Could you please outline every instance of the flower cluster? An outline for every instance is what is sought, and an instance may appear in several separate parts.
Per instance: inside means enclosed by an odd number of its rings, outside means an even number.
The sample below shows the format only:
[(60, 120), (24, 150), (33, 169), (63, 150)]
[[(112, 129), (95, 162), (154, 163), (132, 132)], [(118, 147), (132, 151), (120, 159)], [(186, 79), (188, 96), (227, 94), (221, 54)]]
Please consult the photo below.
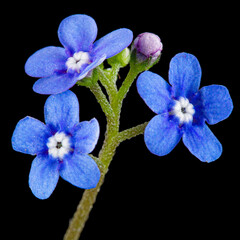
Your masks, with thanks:
[[(100, 129), (98, 121), (94, 118), (90, 121), (79, 122), (79, 104), (76, 95), (69, 90), (78, 82), (91, 75), (92, 71), (107, 59), (112, 68), (107, 72), (111, 79), (117, 79), (117, 68), (124, 67), (130, 63), (130, 68), (135, 68), (123, 84), (119, 91), (115, 88), (116, 100), (108, 102), (107, 97), (98, 101), (108, 107), (106, 116), (119, 111), (113, 111), (115, 104), (125, 97), (131, 85), (131, 76), (140, 74), (137, 81), (137, 88), (140, 95), (152, 111), (157, 114), (149, 123), (145, 130), (144, 137), (147, 148), (154, 154), (163, 156), (171, 152), (181, 139), (191, 153), (204, 162), (210, 162), (219, 158), (222, 152), (222, 145), (210, 130), (207, 124), (215, 124), (227, 118), (232, 112), (233, 104), (227, 88), (219, 85), (213, 85), (204, 87), (199, 90), (201, 77), (201, 67), (196, 57), (190, 54), (184, 53), (178, 54), (171, 60), (169, 74), (169, 84), (160, 76), (147, 70), (157, 63), (161, 56), (163, 45), (159, 37), (151, 33), (140, 34), (133, 43), (130, 51), (128, 47), (133, 39), (133, 33), (129, 29), (123, 28), (110, 33), (99, 40), (95, 41), (97, 36), (97, 26), (94, 20), (86, 15), (72, 15), (61, 22), (58, 31), (58, 36), (63, 47), (46, 47), (33, 54), (26, 62), (25, 70), (28, 75), (38, 78), (32, 89), (37, 93), (50, 95), (44, 106), (45, 124), (31, 117), (27, 117), (19, 121), (12, 136), (12, 143), (13, 149), (19, 152), (36, 156), (32, 163), (29, 178), (29, 185), (34, 195), (40, 199), (46, 199), (52, 194), (60, 177), (77, 187), (85, 189), (95, 188), (99, 181), (101, 174), (97, 164), (89, 154), (93, 151), (98, 140)], [(98, 92), (98, 97), (105, 95)], [(104, 87), (109, 83), (105, 81)], [(110, 102), (114, 102), (114, 107)], [(133, 136), (137, 136), (134, 131)]]

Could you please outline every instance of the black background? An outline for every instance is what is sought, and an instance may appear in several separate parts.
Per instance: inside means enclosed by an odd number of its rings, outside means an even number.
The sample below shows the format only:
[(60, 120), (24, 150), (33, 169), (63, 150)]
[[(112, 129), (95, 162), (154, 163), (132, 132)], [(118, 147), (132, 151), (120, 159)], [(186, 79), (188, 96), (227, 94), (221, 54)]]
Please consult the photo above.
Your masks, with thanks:
[[(195, 239), (200, 236), (208, 237), (226, 234), (231, 239), (230, 234), (239, 235), (238, 227), (239, 211), (239, 105), (240, 101), (239, 86), (239, 46), (237, 6), (229, 2), (215, 5), (181, 2), (168, 4), (153, 2), (122, 2), (102, 3), (75, 1), (58, 2), (54, 6), (38, 1), (21, 5), (20, 11), (13, 12), (3, 21), (5, 41), (2, 45), (2, 72), (8, 73), (2, 77), (2, 126), (4, 134), (4, 146), (2, 150), (1, 181), (5, 224), (10, 240), (14, 235), (26, 239), (38, 239), (55, 240), (62, 239), (83, 192), (83, 191), (60, 179), (56, 189), (48, 200), (41, 201), (34, 197), (28, 186), (28, 175), (33, 157), (12, 151), (10, 139), (13, 131), (18, 121), (28, 115), (44, 122), (43, 107), (47, 96), (38, 95), (31, 90), (35, 80), (24, 73), (24, 65), (29, 56), (39, 49), (48, 46), (60, 46), (57, 36), (57, 30), (60, 23), (64, 18), (77, 13), (90, 15), (96, 20), (99, 30), (98, 38), (118, 28), (125, 27), (133, 31), (135, 37), (142, 32), (152, 32), (160, 36), (164, 45), (164, 49), (161, 61), (152, 70), (168, 80), (169, 61), (179, 52), (193, 53), (198, 59), (203, 71), (201, 86), (216, 84), (225, 85), (229, 90), (235, 106), (233, 113), (227, 120), (210, 127), (223, 146), (223, 153), (220, 159), (210, 164), (203, 163), (189, 153), (182, 142), (166, 157), (153, 156), (144, 145), (143, 135), (121, 144), (111, 165), (104, 184), (80, 240), (105, 239), (151, 239), (168, 239), (178, 237)], [(122, 130), (149, 120), (155, 115), (143, 102), (137, 93), (135, 82), (123, 106), (121, 125)], [(80, 106), (80, 115), (81, 121), (96, 117), (100, 122), (102, 134), (94, 153), (97, 153), (101, 146), (106, 122), (103, 114), (93, 95), (85, 88), (75, 87), (71, 89), (78, 95)], [(126, 74), (126, 69), (120, 72), (122, 80)]]

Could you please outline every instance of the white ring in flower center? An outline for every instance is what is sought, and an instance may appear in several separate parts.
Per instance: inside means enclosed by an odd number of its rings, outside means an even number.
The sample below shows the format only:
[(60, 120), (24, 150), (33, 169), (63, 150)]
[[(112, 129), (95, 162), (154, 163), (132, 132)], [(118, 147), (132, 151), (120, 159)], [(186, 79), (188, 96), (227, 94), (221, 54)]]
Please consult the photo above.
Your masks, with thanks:
[(82, 66), (86, 64), (90, 64), (91, 63), (90, 61), (90, 57), (88, 53), (86, 52), (81, 51), (76, 53), (72, 56), (74, 57), (69, 57), (66, 63), (67, 68), (78, 72), (79, 73)]
[(182, 97), (177, 101), (176, 99), (175, 103), (176, 102), (172, 112), (176, 117), (178, 117), (181, 124), (183, 123), (187, 123), (193, 120), (193, 116), (195, 113), (194, 106), (190, 103), (188, 99)]
[(70, 138), (62, 132), (57, 132), (56, 134), (48, 139), (47, 148), (48, 146), (48, 152), (52, 157), (61, 159), (65, 156), (64, 155), (68, 154), (71, 149), (70, 144)]

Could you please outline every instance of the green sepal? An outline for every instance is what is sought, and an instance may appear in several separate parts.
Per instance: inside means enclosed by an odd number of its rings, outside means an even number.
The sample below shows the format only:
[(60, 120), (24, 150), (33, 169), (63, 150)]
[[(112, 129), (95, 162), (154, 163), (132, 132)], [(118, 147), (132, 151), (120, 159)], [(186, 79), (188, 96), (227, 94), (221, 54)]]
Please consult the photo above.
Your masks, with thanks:
[(90, 87), (95, 84), (98, 80), (99, 79), (98, 76), (96, 69), (94, 69), (90, 75), (81, 80), (76, 83), (79, 87), (80, 86)]
[(139, 56), (140, 52), (139, 54), (136, 49), (133, 49), (132, 51), (130, 63), (130, 66), (133, 67), (139, 72), (147, 71), (148, 70), (158, 63), (160, 61), (161, 55), (156, 59), (154, 59), (151, 57), (144, 59), (143, 56)]

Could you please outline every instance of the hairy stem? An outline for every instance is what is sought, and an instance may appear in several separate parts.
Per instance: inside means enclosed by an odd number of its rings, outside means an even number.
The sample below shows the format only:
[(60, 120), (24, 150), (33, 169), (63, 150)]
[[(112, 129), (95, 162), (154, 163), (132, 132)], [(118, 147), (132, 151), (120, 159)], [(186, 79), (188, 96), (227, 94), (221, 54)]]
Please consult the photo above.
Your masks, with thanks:
[(121, 142), (141, 134), (143, 134), (145, 128), (147, 123), (142, 124), (133, 128), (129, 129), (119, 133), (120, 118), (120, 114), (122, 106), (122, 103), (129, 89), (139, 72), (132, 70), (131, 69), (128, 75), (122, 86), (118, 92), (116, 88), (115, 80), (117, 73), (117, 66), (115, 70), (114, 68), (109, 79), (105, 75), (104, 71), (99, 68), (97, 69), (100, 80), (103, 85), (106, 89), (109, 96), (110, 102), (107, 99), (101, 88), (98, 83), (95, 84), (89, 87), (91, 91), (95, 96), (102, 109), (106, 116), (107, 120), (107, 127), (105, 135), (105, 139), (101, 150), (99, 154), (98, 158), (92, 156), (98, 165), (101, 172), (101, 177), (99, 182), (96, 188), (92, 189), (85, 190), (81, 200), (75, 213), (73, 218), (70, 223), (69, 227), (64, 237), (64, 240), (78, 240), (81, 234), (87, 220), (88, 220), (92, 207), (96, 200), (97, 196), (104, 181), (104, 179), (117, 148)]
[(68, 229), (64, 237), (64, 240), (78, 240), (85, 225), (85, 224), (89, 217), (89, 215), (94, 204), (96, 200), (97, 195), (100, 190), (102, 183), (103, 185), (105, 175), (105, 171), (102, 171), (100, 180), (96, 188), (92, 189), (85, 190), (81, 200), (74, 215), (72, 220), (71, 221)]
[(134, 81), (140, 72), (133, 68), (130, 68), (130, 70), (127, 76), (119, 90), (117, 96), (114, 100), (112, 104), (114, 112), (117, 117), (117, 121), (120, 122), (120, 115), (122, 107), (123, 101), (125, 98), (128, 92)]
[(117, 89), (116, 85), (112, 80), (111, 78), (107, 78), (104, 72), (101, 68), (97, 67), (99, 68), (96, 68), (96, 70), (98, 74), (99, 78), (101, 82), (105, 88), (108, 94), (110, 101), (111, 103), (112, 101), (117, 94)]
[(81, 200), (75, 213), (67, 231), (64, 237), (64, 240), (78, 240), (81, 234), (86, 222), (88, 219), (92, 208), (96, 200), (97, 196), (104, 181), (105, 176), (108, 171), (108, 168), (113, 157), (116, 151), (116, 149), (119, 144), (119, 142), (117, 138), (112, 133), (107, 131), (105, 140), (101, 151), (99, 154), (99, 158), (96, 160), (96, 157), (95, 159), (98, 164), (99, 168), (101, 172), (101, 177), (98, 184), (96, 188), (92, 189), (85, 190)]
[(120, 89), (119, 88), (118, 97), (118, 107), (119, 109), (122, 105), (122, 103), (126, 96), (128, 92), (134, 81), (140, 72), (136, 69), (134, 68), (130, 68), (130, 70)]
[(118, 139), (120, 143), (126, 140), (129, 140), (139, 135), (144, 134), (145, 129), (149, 122), (147, 122), (142, 124), (141, 124), (137, 126), (123, 131), (118, 134)]
[(93, 158), (98, 165), (101, 172), (101, 177), (99, 182), (96, 188), (92, 189), (85, 190), (81, 200), (71, 222), (65, 235), (63, 240), (78, 240), (80, 236), (91, 211), (92, 207), (96, 200), (99, 191), (104, 181), (105, 176), (108, 170), (109, 165), (115, 153), (116, 149), (119, 144), (117, 136), (119, 127), (117, 124), (116, 117), (113, 110), (111, 106), (98, 83), (97, 83), (90, 87), (89, 87), (91, 91), (95, 96), (102, 109), (106, 116), (107, 120), (107, 129), (105, 135), (105, 139), (101, 150), (98, 158), (94, 157)]
[(96, 188), (92, 189), (85, 190), (81, 200), (79, 204), (67, 231), (64, 237), (64, 240), (78, 240), (80, 236), (89, 217), (92, 208), (96, 200), (97, 196), (104, 181), (105, 175), (107, 174), (109, 166), (112, 160), (114, 155), (115, 155), (116, 149), (120, 143), (128, 139), (130, 139), (144, 133), (144, 131), (148, 123), (144, 123), (130, 129), (128, 129), (117, 134), (113, 134), (113, 132), (109, 132), (107, 131), (105, 140), (102, 149), (99, 154), (99, 158), (93, 157), (93, 158), (97, 163), (101, 172), (101, 177), (99, 182)]
[(113, 122), (115, 121), (115, 117), (114, 112), (111, 106), (106, 97), (102, 91), (102, 90), (98, 83), (95, 84), (89, 87), (90, 91), (94, 94), (104, 113), (105, 113), (107, 120)]

